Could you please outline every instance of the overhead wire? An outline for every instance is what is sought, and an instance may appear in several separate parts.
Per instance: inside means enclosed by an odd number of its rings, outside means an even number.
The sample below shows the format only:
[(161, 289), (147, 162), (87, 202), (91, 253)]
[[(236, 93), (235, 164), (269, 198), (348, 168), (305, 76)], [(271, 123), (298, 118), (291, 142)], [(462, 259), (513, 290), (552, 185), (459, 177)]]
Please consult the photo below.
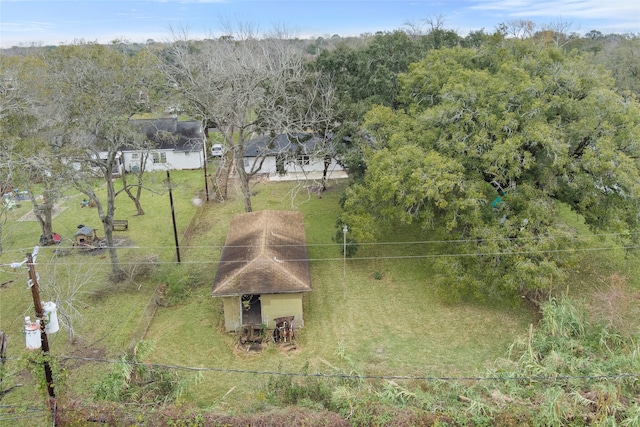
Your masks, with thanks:
[[(401, 380), (424, 381), (543, 381), (590, 380), (606, 380), (630, 378), (640, 378), (640, 373), (623, 373), (588, 375), (569, 375), (565, 374), (547, 375), (508, 375), (502, 376), (494, 375), (490, 376), (468, 375), (457, 376), (453, 375), (410, 375), (388, 374), (384, 375), (344, 373), (334, 372), (327, 373), (319, 372), (300, 372), (259, 370), (202, 366), (197, 367), (171, 364), (139, 362), (120, 359), (112, 359), (67, 355), (61, 355), (59, 360), (74, 360), (88, 362), (125, 365), (193, 372), (212, 372), (226, 374), (245, 374), (267, 376), (303, 377), (372, 380)], [(19, 360), (19, 357), (13, 357), (6, 360)]]
[[(460, 257), (514, 256), (559, 253), (595, 252), (617, 250), (635, 250), (640, 249), (640, 245), (631, 245), (629, 246), (580, 247), (576, 248), (511, 251), (483, 252), (446, 253), (432, 254), (410, 255), (394, 255), (356, 256), (346, 257), (350, 261), (390, 260), (407, 259), (428, 259)], [(220, 260), (184, 260), (178, 261), (156, 260), (147, 260), (140, 259), (128, 261), (119, 261), (119, 265), (149, 265), (210, 264)], [(306, 261), (310, 262), (333, 261), (343, 261), (345, 257), (334, 257), (316, 258), (310, 257), (304, 258), (278, 259), (282, 262), (297, 262)], [(107, 265), (111, 261), (99, 262), (79, 262), (67, 262), (68, 265)], [(224, 261), (228, 263), (246, 263), (245, 259), (236, 261)], [(9, 267), (9, 264), (0, 264), (0, 267)], [(38, 264), (43, 265), (49, 263), (40, 261)], [(117, 249), (124, 249), (120, 247)]]
[(75, 356), (61, 356), (61, 359), (69, 359), (100, 363), (119, 364), (125, 364), (133, 366), (141, 366), (149, 368), (158, 368), (198, 372), (210, 372), (238, 374), (303, 377), (354, 379), (393, 380), (452, 381), (549, 381), (579, 379), (595, 379), (640, 378), (640, 373), (625, 373), (590, 375), (516, 376), (433, 376), (411, 375), (378, 375), (364, 374), (360, 375), (340, 373), (325, 373), (269, 371), (210, 367), (195, 367), (154, 363), (149, 363), (111, 359), (94, 358)]
[[(128, 363), (154, 367), (195, 371), (209, 371), (227, 373), (235, 373), (265, 375), (278, 375), (344, 378), (407, 380), (477, 381), (492, 380), (499, 381), (510, 380), (522, 381), (529, 380), (608, 379), (630, 377), (639, 378), (640, 374), (624, 374), (585, 376), (570, 376), (566, 375), (519, 377), (476, 377), (470, 376), (456, 377), (384, 375), (359, 375), (312, 373), (305, 373), (247, 370), (222, 368), (202, 367), (191, 367), (175, 365), (151, 364), (136, 362), (124, 362), (120, 360), (115, 360), (69, 356), (63, 356), (64, 359), (73, 359), (106, 363)], [(594, 247), (521, 251), (506, 251), (483, 253), (455, 253), (411, 255), (393, 255), (349, 257), (349, 261), (360, 261), (394, 259), (430, 259), (444, 257), (488, 256), (501, 256), (548, 253), (584, 252), (617, 250), (634, 250), (640, 248), (639, 244), (630, 246)], [(477, 239), (452, 239), (450, 240), (437, 240), (357, 243), (358, 246), (376, 246), (434, 244), (465, 243), (477, 243)], [(623, 235), (628, 235), (628, 233), (596, 234), (564, 236), (544, 236), (545, 239), (592, 237), (611, 237)], [(307, 261), (311, 262), (324, 261), (343, 261), (345, 257), (328, 257), (326, 258), (288, 259), (279, 261), (288, 262)], [(137, 260), (131, 262), (121, 261), (121, 265), (136, 264), (140, 265), (145, 264), (179, 264), (177, 261), (149, 261)], [(514, 238), (483, 238), (482, 241), (511, 241), (541, 239), (538, 237), (518, 237)], [(116, 249), (170, 249), (176, 246), (134, 246), (124, 247), (120, 246)], [(182, 246), (183, 249), (224, 249), (224, 245), (208, 245), (206, 246)], [(305, 247), (329, 247), (342, 248), (343, 244), (338, 243), (316, 244), (306, 244)], [(182, 261), (180, 264), (210, 264), (215, 261)], [(236, 247), (253, 247), (253, 245), (233, 246)], [(70, 263), (75, 264), (86, 265), (86, 262)], [(272, 245), (276, 246), (301, 246), (299, 245)], [(23, 249), (21, 253), (25, 253), (28, 249)], [(15, 248), (14, 253), (21, 250)], [(6, 267), (10, 264), (0, 264)]]
[[(555, 235), (507, 237), (479, 237), (484, 242), (511, 241), (544, 240), (570, 239), (575, 240), (583, 238), (597, 238), (640, 235), (640, 233), (624, 233), (619, 233), (578, 234), (566, 235)], [(415, 241), (370, 242), (346, 243), (349, 245), (355, 245), (364, 247), (369, 246), (410, 245), (431, 244), (470, 243), (478, 243), (478, 238), (468, 238), (464, 239), (425, 240)], [(245, 247), (255, 247), (255, 245), (182, 245), (179, 247), (187, 249), (224, 249), (224, 247), (232, 247), (236, 248)], [(116, 249), (161, 249), (176, 248), (172, 245), (160, 246), (143, 246), (133, 245), (131, 246), (115, 246)], [(305, 247), (342, 247), (343, 243), (306, 243)], [(31, 251), (33, 247), (26, 248), (6, 249), (2, 253), (16, 252), (24, 256), (24, 254)], [(41, 249), (50, 249), (55, 250), (61, 248), (58, 246), (41, 247)], [(301, 246), (294, 244), (288, 245), (270, 245), (283, 247), (290, 246)], [(104, 246), (99, 249), (110, 249), (111, 247)]]

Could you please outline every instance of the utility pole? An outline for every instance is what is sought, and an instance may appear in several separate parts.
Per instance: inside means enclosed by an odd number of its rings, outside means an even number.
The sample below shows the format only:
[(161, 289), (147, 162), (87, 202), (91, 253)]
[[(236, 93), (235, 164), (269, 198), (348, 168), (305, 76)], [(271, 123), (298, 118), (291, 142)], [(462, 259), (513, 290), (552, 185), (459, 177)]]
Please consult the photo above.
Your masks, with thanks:
[(178, 236), (174, 210), (174, 206), (171, 187), (170, 174), (169, 170), (167, 170), (167, 182), (169, 190), (170, 203), (171, 207), (171, 212), (173, 225), (174, 237), (176, 248), (177, 262), (181, 264)]
[[(55, 408), (55, 401), (56, 397), (55, 393), (51, 368), (48, 360), (49, 354), (49, 345), (47, 336), (45, 330), (45, 319), (43, 307), (39, 292), (38, 277), (35, 271), (34, 258), (31, 253), (27, 253), (27, 263), (29, 279), (28, 284), (31, 289), (36, 314), (36, 318), (40, 320), (41, 344), (42, 354), (44, 358), (43, 362), (46, 382), (47, 382), (47, 391), (50, 398), (50, 403), (52, 410)], [(37, 246), (34, 251), (37, 257)]]
[(204, 178), (205, 187), (206, 201), (210, 201), (209, 194), (208, 182), (207, 163), (207, 152), (206, 137), (207, 133), (205, 133), (205, 136), (203, 140), (203, 148)]
[(346, 277), (346, 235), (348, 231), (348, 229), (347, 224), (343, 225), (343, 279), (347, 278)]

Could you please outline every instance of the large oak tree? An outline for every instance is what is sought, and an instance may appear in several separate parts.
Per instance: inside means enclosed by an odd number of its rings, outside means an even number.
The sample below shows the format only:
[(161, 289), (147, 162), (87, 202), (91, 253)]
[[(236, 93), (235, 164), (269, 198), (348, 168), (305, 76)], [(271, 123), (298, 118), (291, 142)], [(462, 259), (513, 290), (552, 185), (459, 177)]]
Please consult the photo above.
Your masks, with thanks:
[(640, 154), (640, 109), (636, 98), (617, 94), (610, 74), (580, 56), (525, 41), (497, 39), (477, 50), (457, 48), (432, 51), (400, 78), (399, 110), (381, 106), (369, 111), (365, 125), (374, 142), (365, 152), (367, 171), (363, 182), (348, 189), (342, 221), (349, 225), (351, 236), (364, 240), (376, 239), (387, 224), (419, 223), (425, 236), (437, 236), (460, 241), (438, 259), (450, 293), (488, 297), (538, 296), (563, 282), (564, 268), (579, 238), (557, 219), (557, 209), (562, 203), (580, 215), (592, 229), (615, 233), (626, 241), (637, 239), (639, 226)]

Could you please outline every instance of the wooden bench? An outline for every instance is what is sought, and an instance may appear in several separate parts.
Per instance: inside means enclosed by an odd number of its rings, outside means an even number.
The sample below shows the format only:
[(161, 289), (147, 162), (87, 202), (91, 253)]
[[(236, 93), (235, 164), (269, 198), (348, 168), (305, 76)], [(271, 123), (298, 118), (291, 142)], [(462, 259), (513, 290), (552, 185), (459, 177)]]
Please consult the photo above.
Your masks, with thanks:
[(128, 220), (115, 220), (114, 218), (112, 225), (112, 230), (119, 230), (124, 231), (128, 230)]

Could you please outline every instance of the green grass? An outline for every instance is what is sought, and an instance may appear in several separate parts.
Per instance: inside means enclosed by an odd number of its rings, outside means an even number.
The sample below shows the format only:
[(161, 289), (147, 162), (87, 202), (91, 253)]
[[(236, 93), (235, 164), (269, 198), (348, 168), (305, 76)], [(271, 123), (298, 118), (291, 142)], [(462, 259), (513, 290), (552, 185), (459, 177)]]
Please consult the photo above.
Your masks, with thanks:
[[(157, 285), (152, 280), (115, 286), (107, 281), (109, 271), (108, 258), (105, 254), (93, 255), (72, 250), (68, 256), (54, 256), (54, 249), (72, 249), (72, 240), (78, 224), (89, 225), (96, 229), (99, 237), (104, 236), (96, 208), (80, 208), (81, 195), (70, 190), (60, 201), (63, 209), (53, 220), (53, 229), (64, 238), (59, 248), (41, 247), (37, 262), (41, 297), (45, 302), (54, 298), (47, 284), (54, 282), (65, 284), (76, 281), (86, 281), (78, 295), (76, 307), (81, 314), (74, 323), (78, 340), (76, 344), (70, 343), (64, 330), (49, 336), (51, 351), (57, 355), (78, 355), (92, 357), (117, 357), (131, 342), (132, 335)], [(30, 211), (30, 202), (22, 202), (20, 208), (10, 212), (10, 218), (4, 228), (3, 253), (0, 257), (0, 283), (5, 284), (0, 290), (0, 329), (9, 335), (8, 357), (15, 358), (7, 363), (7, 372), (20, 372), (25, 365), (21, 358), (26, 356), (22, 327), (25, 316), (35, 317), (31, 292), (26, 288), (27, 269), (13, 271), (5, 265), (22, 260), (27, 252), (31, 252), (38, 241), (41, 231), (37, 221), (17, 221)], [(145, 185), (155, 189), (156, 193), (145, 193), (142, 202), (147, 214), (138, 217), (132, 202), (122, 193), (116, 200), (116, 219), (129, 219), (129, 231), (113, 233), (117, 238), (129, 240), (129, 247), (121, 249), (118, 254), (124, 269), (154, 253), (162, 262), (172, 263), (175, 256), (170, 204), (165, 187), (166, 173), (151, 173)], [(202, 173), (198, 171), (176, 171), (171, 173), (177, 226), (181, 233), (186, 229), (196, 210), (191, 200), (202, 186)], [(69, 362), (74, 371), (69, 386), (74, 391), (86, 393), (99, 374), (109, 371), (106, 365)], [(26, 386), (33, 381), (30, 375), (20, 374), (19, 382), (26, 384), (5, 397), (2, 402), (21, 402), (26, 398), (34, 398), (33, 388)], [(105, 190), (103, 186), (98, 192), (104, 202)]]
[[(528, 325), (536, 320), (536, 314), (525, 308), (502, 307), (497, 304), (451, 303), (443, 299), (442, 286), (429, 258), (411, 258), (407, 256), (432, 254), (443, 249), (427, 245), (407, 245), (401, 243), (430, 238), (410, 227), (400, 227), (386, 239), (400, 244), (362, 246), (354, 259), (343, 261), (340, 242), (334, 242), (336, 219), (340, 212), (338, 200), (346, 183), (332, 183), (331, 189), (320, 197), (297, 183), (260, 183), (253, 185), (253, 209), (298, 209), (304, 213), (313, 289), (304, 299), (305, 328), (297, 332), (297, 349), (288, 352), (272, 346), (259, 353), (244, 351), (232, 335), (222, 331), (222, 303), (209, 295), (232, 215), (243, 211), (243, 203), (237, 192), (225, 203), (209, 202), (200, 215), (191, 201), (202, 186), (202, 171), (172, 172), (176, 218), (180, 237), (196, 215), (194, 231), (188, 241), (181, 239), (181, 264), (176, 263), (170, 207), (167, 194), (146, 193), (142, 201), (146, 214), (137, 218), (133, 204), (122, 194), (117, 201), (116, 219), (129, 219), (129, 231), (114, 234), (130, 239), (131, 246), (118, 251), (122, 265), (140, 263), (152, 254), (161, 264), (146, 278), (118, 286), (107, 283), (108, 257), (76, 255), (54, 259), (50, 248), (42, 248), (38, 266), (43, 282), (51, 279), (54, 264), (59, 263), (58, 280), (91, 274), (78, 308), (84, 317), (78, 327), (79, 342), (71, 345), (63, 332), (51, 337), (52, 351), (58, 355), (76, 354), (96, 358), (118, 358), (131, 343), (132, 335), (145, 320), (144, 311), (161, 283), (182, 281), (175, 304), (159, 307), (145, 337), (155, 345), (148, 361), (175, 366), (215, 368), (201, 373), (180, 370), (190, 383), (181, 399), (202, 407), (239, 413), (268, 408), (264, 387), (269, 378), (250, 371), (324, 372), (355, 372), (373, 375), (431, 376), (465, 376), (477, 374), (505, 355), (512, 341), (527, 334)], [(26, 271), (11, 272), (4, 268), (0, 272), (0, 283), (14, 280), (0, 291), (0, 328), (11, 336), (10, 356), (24, 356), (21, 328), (23, 316), (34, 315), (30, 295), (25, 286)], [(637, 271), (620, 252), (590, 252), (570, 275), (570, 291), (594, 296), (593, 279), (605, 282), (616, 272), (627, 278), (638, 277)], [(38, 224), (14, 222), (28, 209), (12, 212), (11, 229), (0, 264), (21, 259), (40, 235)], [(67, 383), (69, 391), (88, 401), (93, 386), (112, 366), (106, 363), (67, 360), (70, 373)], [(98, 228), (96, 209), (80, 209), (78, 197), (70, 194), (65, 209), (54, 221), (54, 229), (65, 237), (72, 236), (78, 222)], [(27, 386), (4, 397), (3, 404), (18, 404), (35, 397)], [(148, 185), (161, 191), (166, 174), (151, 174)], [(589, 232), (566, 211), (561, 215), (584, 233)], [(19, 380), (26, 385), (33, 384), (32, 375), (22, 373)], [(9, 368), (20, 373), (22, 361), (10, 361)], [(637, 279), (628, 279), (632, 288), (638, 289)]]
[[(337, 184), (320, 198), (303, 190), (293, 197), (295, 185), (290, 183), (255, 185), (254, 209), (299, 209), (304, 213), (313, 289), (304, 299), (305, 328), (298, 332), (298, 350), (284, 354), (275, 348), (258, 354), (249, 354), (238, 348), (230, 335), (222, 332), (221, 302), (210, 297), (211, 286), (231, 215), (243, 211), (240, 200), (209, 206), (200, 218), (197, 235), (192, 238), (184, 259), (210, 270), (208, 280), (184, 304), (159, 310), (147, 337), (156, 343), (155, 362), (188, 366), (204, 366), (225, 369), (301, 372), (307, 365), (312, 372), (332, 372), (332, 365), (348, 371), (350, 367), (337, 354), (340, 345), (362, 374), (431, 375), (464, 375), (474, 372), (504, 353), (515, 336), (525, 332), (533, 317), (525, 310), (513, 310), (470, 304), (448, 304), (438, 297), (429, 263), (423, 259), (347, 260), (344, 270), (340, 243), (333, 242), (334, 225), (339, 212), (338, 200), (344, 184)], [(242, 411), (248, 402), (256, 399), (256, 387), (263, 385), (267, 378), (248, 374), (205, 373), (203, 380), (189, 392), (187, 399), (200, 405)], [(394, 248), (363, 248), (357, 255), (364, 257), (407, 253), (407, 249), (402, 246)], [(380, 281), (372, 276), (374, 271), (383, 272)], [(408, 232), (403, 238), (411, 239)]]

